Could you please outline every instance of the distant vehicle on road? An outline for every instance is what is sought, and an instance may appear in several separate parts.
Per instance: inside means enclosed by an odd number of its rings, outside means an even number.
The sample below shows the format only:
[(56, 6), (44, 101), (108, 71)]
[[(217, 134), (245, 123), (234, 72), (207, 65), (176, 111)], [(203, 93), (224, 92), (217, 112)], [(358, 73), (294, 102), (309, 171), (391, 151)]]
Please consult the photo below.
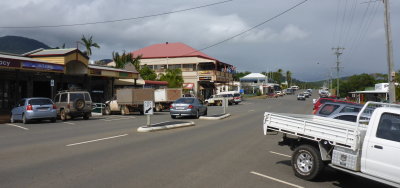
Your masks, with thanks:
[(236, 91), (227, 91), (225, 92), (220, 92), (219, 95), (228, 94), (232, 94), (233, 96), (233, 102), (234, 104), (238, 104), (238, 103), (242, 102), (242, 94), (241, 96), (240, 92)]
[(303, 93), (306, 98), (309, 98), (311, 95), (311, 93), (307, 91), (304, 91)]
[(52, 100), (48, 98), (42, 98), (36, 97), (38, 98), (26, 98), (22, 99), (18, 102), (17, 106), (12, 109), (11, 113), (10, 122), (13, 123), (16, 121), (21, 121), (25, 124), (30, 122), (32, 120), (49, 120), (52, 122), (56, 122), (57, 113), (56, 108), (56, 106)]
[(299, 88), (299, 86), (291, 86), (291, 89), (298, 90)]
[(211, 105), (222, 106), (224, 98), (225, 99), (229, 100), (228, 101), (228, 105), (231, 105), (235, 103), (236, 104), (234, 100), (234, 96), (231, 94), (219, 94), (217, 95), (213, 95), (209, 98), (205, 100), (205, 101), (207, 105)]
[(306, 100), (306, 98), (304, 94), (302, 93), (301, 93), (297, 95), (297, 100)]
[(195, 116), (193, 117), (198, 118), (202, 115), (207, 115), (207, 106), (200, 100), (196, 98), (192, 97), (185, 97), (177, 100), (173, 103), (171, 104), (170, 108), (170, 112), (171, 118), (175, 119), (179, 116)]

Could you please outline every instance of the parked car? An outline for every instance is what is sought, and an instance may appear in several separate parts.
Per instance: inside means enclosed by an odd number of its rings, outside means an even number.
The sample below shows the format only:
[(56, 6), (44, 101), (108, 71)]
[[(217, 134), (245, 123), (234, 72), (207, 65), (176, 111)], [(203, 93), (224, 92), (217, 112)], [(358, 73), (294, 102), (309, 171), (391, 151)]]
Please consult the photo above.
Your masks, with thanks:
[(232, 105), (234, 103), (236, 104), (234, 100), (234, 96), (231, 94), (217, 94), (219, 95), (215, 95), (209, 96), (211, 97), (205, 100), (205, 101), (207, 105), (211, 105), (222, 106), (223, 101), (224, 99), (228, 99), (228, 105)]
[(207, 106), (200, 100), (196, 98), (192, 97), (185, 97), (177, 100), (173, 103), (171, 104), (170, 108), (170, 112), (171, 118), (175, 119), (176, 117), (181, 116), (195, 116), (193, 117), (198, 118), (202, 115), (207, 115)]
[(57, 115), (61, 117), (59, 118), (64, 121), (77, 117), (83, 117), (83, 119), (87, 120), (91, 116), (92, 108), (92, 101), (89, 92), (85, 91), (62, 91), (57, 94), (54, 99), (57, 109)]
[(313, 110), (313, 114), (317, 114), (316, 113), (322, 105), (323, 104), (326, 102), (337, 102), (344, 103), (353, 104), (357, 104), (357, 103), (345, 101), (343, 101), (331, 98), (320, 98), (314, 103)]
[(302, 93), (301, 93), (297, 95), (297, 100), (306, 100), (306, 98), (304, 94)]
[(322, 105), (318, 110), (316, 113), (316, 115), (326, 117), (331, 115), (340, 113), (353, 112), (358, 113), (361, 109), (364, 106), (360, 104), (345, 103), (341, 102), (327, 102), (323, 104)]
[(240, 104), (238, 103), (242, 102), (242, 97), (240, 93), (234, 93), (233, 95), (233, 99), (235, 104)]
[(38, 97), (34, 98), (25, 98), (20, 100), (16, 106), (12, 109), (11, 113), (10, 122), (13, 123), (16, 121), (21, 121), (25, 124), (30, 122), (32, 120), (49, 120), (52, 122), (56, 122), (57, 113), (56, 112), (56, 107), (52, 100), (48, 98), (41, 98)]

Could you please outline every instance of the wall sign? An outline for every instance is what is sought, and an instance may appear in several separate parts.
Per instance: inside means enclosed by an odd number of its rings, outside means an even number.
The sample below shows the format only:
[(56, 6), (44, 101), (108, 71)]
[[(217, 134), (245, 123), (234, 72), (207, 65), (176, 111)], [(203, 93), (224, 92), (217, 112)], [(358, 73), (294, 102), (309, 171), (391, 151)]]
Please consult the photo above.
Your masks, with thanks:
[(58, 71), (60, 72), (64, 71), (64, 66), (59, 65), (49, 64), (33, 62), (22, 62), (22, 68), (34, 69), (39, 70), (43, 70)]
[(16, 60), (7, 59), (3, 58), (0, 58), (0, 67), (7, 67), (20, 68), (21, 64), (20, 61)]

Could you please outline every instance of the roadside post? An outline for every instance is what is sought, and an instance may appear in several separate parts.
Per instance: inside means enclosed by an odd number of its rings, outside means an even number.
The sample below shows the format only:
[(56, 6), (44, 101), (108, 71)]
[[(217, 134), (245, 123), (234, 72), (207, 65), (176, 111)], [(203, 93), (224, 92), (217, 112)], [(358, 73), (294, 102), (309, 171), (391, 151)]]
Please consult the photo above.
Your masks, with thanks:
[(54, 84), (54, 79), (52, 79), (50, 80), (51, 92), (51, 96), (52, 100), (54, 96), (54, 88), (55, 82)]
[(224, 97), (222, 101), (223, 110), (223, 114), (226, 114), (226, 109), (228, 106), (228, 99)]
[(153, 111), (153, 101), (144, 101), (144, 107), (143, 111), (144, 113), (147, 117), (147, 126), (149, 127), (151, 124), (151, 114), (152, 116), (154, 112)]

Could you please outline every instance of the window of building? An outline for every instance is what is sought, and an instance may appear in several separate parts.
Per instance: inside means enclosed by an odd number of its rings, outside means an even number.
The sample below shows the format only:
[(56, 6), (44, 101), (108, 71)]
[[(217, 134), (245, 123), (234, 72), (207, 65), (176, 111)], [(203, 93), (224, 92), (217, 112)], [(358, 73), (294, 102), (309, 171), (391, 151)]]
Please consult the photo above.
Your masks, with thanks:
[(167, 66), (165, 65), (154, 65), (154, 70), (162, 70), (167, 68)]
[(183, 64), (182, 67), (182, 71), (196, 71), (196, 64)]
[(173, 65), (168, 65), (168, 69), (181, 69), (182, 67), (182, 65), (180, 64), (171, 64)]

